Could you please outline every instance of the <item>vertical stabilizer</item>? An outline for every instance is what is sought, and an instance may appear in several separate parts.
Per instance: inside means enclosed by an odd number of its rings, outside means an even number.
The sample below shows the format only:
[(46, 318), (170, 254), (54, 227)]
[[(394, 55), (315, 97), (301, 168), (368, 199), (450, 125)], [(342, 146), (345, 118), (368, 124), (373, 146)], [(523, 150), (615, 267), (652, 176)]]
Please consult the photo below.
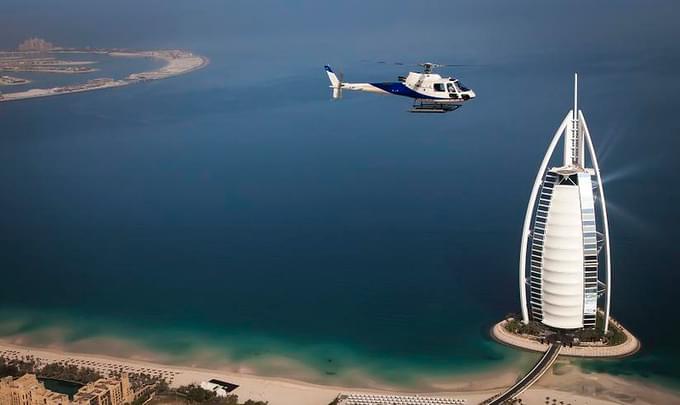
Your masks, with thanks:
[(325, 66), (325, 72), (326, 70), (328, 76), (331, 83), (331, 87), (336, 88), (340, 88), (341, 84), (341, 83), (336, 74), (331, 68), (330, 66), (326, 65)]
[(336, 100), (342, 98), (342, 86), (343, 88), (342, 79), (342, 74), (340, 74), (340, 79), (336, 74), (331, 68), (330, 66), (326, 65), (324, 67), (327, 74), (331, 83), (332, 93), (331, 92), (332, 98)]

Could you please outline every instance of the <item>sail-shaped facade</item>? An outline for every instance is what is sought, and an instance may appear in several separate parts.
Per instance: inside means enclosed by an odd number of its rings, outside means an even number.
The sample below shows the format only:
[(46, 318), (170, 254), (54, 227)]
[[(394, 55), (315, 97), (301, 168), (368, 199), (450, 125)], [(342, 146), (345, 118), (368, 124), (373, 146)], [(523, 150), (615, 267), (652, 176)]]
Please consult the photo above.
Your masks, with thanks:
[[(574, 109), (567, 114), (554, 136), (537, 174), (525, 217), (520, 254), (520, 293), (523, 321), (536, 320), (551, 328), (565, 330), (585, 328), (595, 328), (598, 308), (598, 296), (603, 295), (604, 330), (606, 334), (608, 324), (611, 292), (611, 270), (609, 246), (609, 235), (606, 205), (599, 167), (585, 119), (577, 104), (577, 80), (575, 76)], [(547, 169), (559, 139), (564, 139), (563, 165)], [(586, 167), (586, 145), (589, 152), (592, 168)], [(605, 278), (604, 282), (598, 280), (601, 266)]]

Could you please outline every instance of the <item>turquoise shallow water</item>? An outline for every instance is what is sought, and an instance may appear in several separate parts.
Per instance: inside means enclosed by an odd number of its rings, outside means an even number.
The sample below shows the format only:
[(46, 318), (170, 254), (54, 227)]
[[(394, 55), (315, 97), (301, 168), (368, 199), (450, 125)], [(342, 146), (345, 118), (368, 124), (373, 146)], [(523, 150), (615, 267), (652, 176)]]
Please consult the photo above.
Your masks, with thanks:
[(466, 356), (454, 355), (434, 357), (416, 354), (407, 357), (385, 353), (377, 356), (361, 347), (330, 339), (297, 340), (284, 336), (275, 337), (261, 334), (222, 330), (208, 329), (203, 325), (158, 325), (110, 318), (74, 316), (72, 311), (65, 313), (13, 309), (2, 313), (3, 321), (0, 325), (0, 336), (15, 343), (40, 347), (57, 347), (73, 351), (116, 356), (144, 358), (169, 364), (225, 369), (269, 376), (293, 378), (323, 384), (363, 386), (387, 385), (406, 387), (413, 389), (428, 389), (433, 381), (456, 380), (457, 375), (489, 373), (512, 365), (524, 368), (537, 357), (532, 354), (520, 353), (487, 340), (474, 345), (475, 352)]
[[(600, 157), (609, 204), (614, 258), (613, 311), (644, 343), (635, 359), (586, 363), (584, 367), (673, 385), (680, 381), (680, 352), (674, 338), (679, 320), (673, 300), (680, 256), (675, 248), (678, 189), (671, 186), (678, 167), (677, 95), (680, 90), (675, 3), (660, 1), (651, 7), (626, 2), (616, 9), (584, 2), (575, 32), (563, 30), (574, 2), (537, 5), (532, 2), (452, 5), (441, 3), (442, 13), (424, 15), (410, 5), (361, 4), (364, 13), (351, 21), (339, 17), (360, 4), (291, 6), (243, 4), (164, 2), (163, 12), (125, 1), (105, 15), (94, 5), (77, 1), (45, 15), (27, 11), (26, 2), (10, 1), (0, 19), (6, 31), (0, 42), (6, 48), (33, 33), (17, 21), (40, 23), (45, 37), (55, 43), (138, 48), (189, 48), (212, 59), (206, 68), (185, 76), (107, 91), (0, 104), (0, 270), (0, 330), (4, 339), (20, 336), (41, 345), (56, 343), (87, 349), (92, 342), (112, 336), (158, 353), (174, 362), (209, 361), (239, 364), (269, 375), (300, 374), (310, 380), (334, 383), (370, 378), (417, 387), (421, 378), (523, 366), (531, 358), (491, 343), (486, 332), (501, 316), (518, 309), (516, 264), (520, 228), (532, 179), (553, 131), (571, 105), (571, 81), (574, 70), (581, 72), (581, 102)], [(323, 63), (341, 67), (348, 80), (382, 81), (404, 73), (403, 67), (361, 62), (367, 59), (433, 61), (474, 65), (451, 70), (480, 96), (454, 114), (425, 116), (406, 113), (407, 100), (350, 93), (340, 102), (330, 102)], [(82, 22), (69, 27), (53, 24), (61, 12)], [(287, 357), (283, 366), (272, 366), (271, 357)], [(404, 30), (401, 20), (410, 20), (412, 29)]]

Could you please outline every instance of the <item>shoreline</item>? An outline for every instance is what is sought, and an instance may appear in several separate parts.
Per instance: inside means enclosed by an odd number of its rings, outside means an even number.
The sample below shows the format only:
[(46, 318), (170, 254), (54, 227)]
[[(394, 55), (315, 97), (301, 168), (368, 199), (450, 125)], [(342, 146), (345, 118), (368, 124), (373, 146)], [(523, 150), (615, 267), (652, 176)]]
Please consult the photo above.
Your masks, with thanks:
[(31, 83), (31, 81), (27, 79), (25, 79), (14, 77), (7, 75), (0, 75), (0, 86), (14, 86), (23, 85)]
[[(424, 392), (402, 391), (386, 388), (366, 388), (316, 384), (282, 377), (264, 377), (250, 374), (231, 372), (198, 367), (193, 367), (177, 365), (166, 365), (145, 360), (79, 353), (68, 352), (46, 348), (36, 348), (12, 344), (0, 339), (0, 355), (7, 350), (13, 350), (19, 353), (19, 357), (30, 356), (50, 361), (79, 361), (87, 365), (91, 362), (102, 364), (120, 365), (132, 371), (141, 370), (161, 370), (173, 376), (171, 386), (175, 388), (179, 386), (215, 378), (226, 380), (240, 386), (233, 392), (242, 400), (248, 399), (269, 401), (270, 405), (311, 405), (315, 404), (324, 405), (329, 403), (340, 394), (355, 393), (398, 394), (408, 395), (412, 394), (423, 395)], [(466, 398), (472, 399), (472, 403), (480, 402), (498, 392), (497, 389), (471, 391), (445, 391), (430, 393), (434, 396), (454, 395), (463, 392)]]
[(194, 352), (191, 356), (180, 359), (157, 352), (145, 346), (141, 346), (122, 341), (118, 338), (104, 338), (82, 344), (71, 345), (38, 343), (5, 337), (0, 339), (0, 353), (3, 346), (28, 350), (49, 352), (55, 355), (71, 355), (86, 357), (95, 357), (115, 362), (120, 361), (146, 363), (164, 367), (194, 370), (201, 370), (241, 376), (290, 381), (317, 386), (350, 388), (356, 390), (401, 391), (415, 394), (420, 393), (471, 391), (499, 391), (512, 384), (525, 368), (529, 367), (533, 360), (526, 360), (512, 367), (505, 365), (489, 370), (478, 371), (474, 370), (437, 375), (427, 375), (402, 382), (381, 378), (357, 365), (346, 368), (341, 375), (330, 376), (294, 358), (276, 354), (258, 359), (256, 363), (245, 363), (224, 358), (210, 350)]
[[(449, 396), (466, 399), (468, 404), (476, 404), (502, 391), (520, 375), (521, 371), (497, 371), (484, 376), (468, 375), (447, 384), (441, 384), (438, 389), (425, 392), (417, 392), (393, 386), (360, 387), (318, 384), (284, 377), (265, 377), (252, 374), (198, 366), (170, 365), (154, 360), (146, 360), (143, 353), (127, 357), (71, 352), (52, 347), (42, 348), (25, 346), (0, 339), (0, 354), (14, 351), (18, 357), (33, 356), (48, 362), (65, 361), (84, 366), (96, 366), (105, 370), (123, 368), (133, 371), (140, 370), (172, 377), (171, 385), (175, 387), (214, 378), (219, 378), (240, 385), (235, 392), (242, 400), (248, 399), (269, 401), (270, 405), (326, 405), (340, 394), (363, 393), (405, 395)], [(573, 404), (605, 405), (619, 403), (623, 399), (633, 398), (636, 404), (646, 404), (671, 403), (680, 400), (680, 394), (638, 381), (597, 373), (585, 373), (567, 359), (560, 359), (555, 367), (533, 387), (520, 396), (529, 403), (549, 397), (568, 400)], [(481, 389), (473, 383), (461, 384), (466, 378), (470, 380), (479, 378), (486, 384), (493, 386)]]
[[(207, 57), (180, 50), (129, 51), (112, 49), (113, 50), (97, 50), (89, 53), (105, 54), (114, 57), (138, 57), (159, 59), (165, 61), (165, 65), (153, 71), (133, 73), (122, 79), (104, 78), (93, 79), (86, 82), (50, 88), (34, 88), (18, 92), (6, 93), (0, 93), (0, 102), (6, 102), (54, 96), (126, 86), (147, 81), (160, 80), (189, 73), (207, 66), (210, 62)], [(78, 52), (76, 51), (54, 51), (63, 53)], [(62, 73), (83, 73), (81, 72), (58, 72)], [(84, 73), (91, 73), (90, 70)]]

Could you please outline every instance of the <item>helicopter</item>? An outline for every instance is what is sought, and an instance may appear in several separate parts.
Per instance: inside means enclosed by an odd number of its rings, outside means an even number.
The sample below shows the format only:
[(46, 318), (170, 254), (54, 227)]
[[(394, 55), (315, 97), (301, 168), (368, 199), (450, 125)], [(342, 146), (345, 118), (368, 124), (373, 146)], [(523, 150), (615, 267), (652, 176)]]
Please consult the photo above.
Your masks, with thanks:
[(359, 83), (349, 83), (342, 81), (342, 74), (336, 74), (330, 66), (325, 65), (325, 70), (330, 80), (333, 99), (341, 99), (343, 90), (363, 91), (380, 94), (390, 94), (413, 98), (413, 105), (409, 112), (418, 113), (444, 113), (456, 110), (466, 102), (476, 97), (475, 92), (465, 86), (457, 79), (450, 77), (444, 77), (432, 72), (435, 68), (450, 66), (428, 62), (417, 65), (423, 67), (422, 72), (409, 72), (407, 76), (399, 76), (397, 82)]

